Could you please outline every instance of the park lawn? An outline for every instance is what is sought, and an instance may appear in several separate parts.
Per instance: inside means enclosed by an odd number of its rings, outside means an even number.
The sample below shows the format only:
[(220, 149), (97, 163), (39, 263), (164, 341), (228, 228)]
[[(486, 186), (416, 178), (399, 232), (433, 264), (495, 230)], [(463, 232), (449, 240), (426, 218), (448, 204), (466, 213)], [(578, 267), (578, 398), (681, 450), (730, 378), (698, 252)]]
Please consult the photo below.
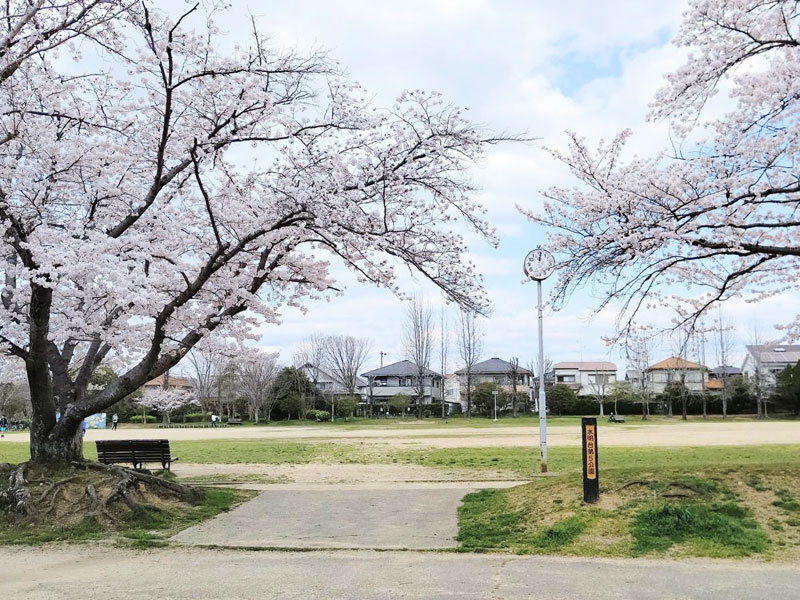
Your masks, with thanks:
[[(538, 448), (529, 447), (420, 449), (414, 450), (384, 445), (321, 441), (298, 442), (255, 439), (236, 440), (176, 440), (171, 443), (172, 452), (184, 463), (219, 464), (257, 463), (266, 464), (299, 464), (318, 463), (341, 464), (372, 464), (403, 463), (442, 468), (488, 469), (509, 471), (523, 477), (538, 475), (540, 469)], [(736, 469), (742, 466), (800, 466), (800, 444), (782, 445), (630, 448), (626, 447), (601, 447), (599, 453), (600, 469), (639, 472), (659, 471), (681, 465), (687, 469), (711, 466)], [(551, 447), (549, 451), (549, 470), (556, 473), (578, 472), (582, 469), (580, 448)], [(0, 462), (19, 463), (30, 459), (28, 444), (21, 442), (2, 442), (0, 446)], [(84, 445), (84, 454), (87, 460), (96, 460), (96, 450), (93, 442)]]
[(647, 556), (728, 558), (754, 556), (770, 560), (799, 561), (800, 552), (800, 466), (790, 466), (775, 464), (751, 464), (744, 466), (674, 466), (655, 469), (601, 469), (601, 500), (593, 506), (582, 503), (581, 477), (576, 473), (536, 479), (530, 483), (507, 489), (483, 490), (466, 496), (459, 510), (459, 548), (463, 551), (508, 551), (519, 554), (538, 553), (584, 556), (628, 557)]

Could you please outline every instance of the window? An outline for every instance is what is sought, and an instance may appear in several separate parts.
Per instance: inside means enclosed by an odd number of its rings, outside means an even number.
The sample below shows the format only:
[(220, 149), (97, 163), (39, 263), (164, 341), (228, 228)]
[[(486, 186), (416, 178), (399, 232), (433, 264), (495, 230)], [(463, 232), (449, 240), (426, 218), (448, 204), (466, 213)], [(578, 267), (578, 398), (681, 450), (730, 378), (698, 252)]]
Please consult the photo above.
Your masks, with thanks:
[(557, 375), (555, 380), (559, 383), (574, 383), (575, 381), (575, 375)]

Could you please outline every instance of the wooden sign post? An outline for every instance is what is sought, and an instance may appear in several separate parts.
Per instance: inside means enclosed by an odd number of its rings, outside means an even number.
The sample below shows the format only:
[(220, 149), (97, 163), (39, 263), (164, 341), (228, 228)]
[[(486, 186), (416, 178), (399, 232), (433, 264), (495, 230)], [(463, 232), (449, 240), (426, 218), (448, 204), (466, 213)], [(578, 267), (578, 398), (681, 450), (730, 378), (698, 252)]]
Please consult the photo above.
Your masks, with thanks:
[(583, 462), (583, 480), (584, 502), (589, 503), (596, 503), (599, 499), (599, 484), (598, 461), (597, 434), (597, 418), (582, 418)]

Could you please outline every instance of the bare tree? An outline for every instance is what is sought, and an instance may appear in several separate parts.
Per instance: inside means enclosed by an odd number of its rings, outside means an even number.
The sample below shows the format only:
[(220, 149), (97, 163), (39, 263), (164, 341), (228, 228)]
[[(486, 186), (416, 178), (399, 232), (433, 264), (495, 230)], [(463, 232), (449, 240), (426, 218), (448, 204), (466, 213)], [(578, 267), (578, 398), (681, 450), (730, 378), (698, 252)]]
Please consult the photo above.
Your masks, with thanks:
[(231, 349), (220, 347), (211, 343), (197, 344), (187, 356), (189, 364), (190, 377), (195, 387), (195, 395), (204, 416), (214, 404), (218, 405), (220, 413), (222, 413), (220, 398), (220, 388), (218, 380), (224, 375), (233, 354)]
[(270, 389), (279, 369), (277, 362), (278, 353), (268, 354), (260, 353), (252, 358), (243, 361), (237, 372), (237, 389), (239, 396), (246, 401), (250, 420), (256, 423), (260, 422), (261, 410), (265, 412), (266, 421), (270, 422), (271, 412), (276, 400)]
[(606, 389), (609, 382), (609, 376), (605, 373), (600, 373), (596, 368), (595, 371), (592, 375), (594, 380), (591, 382), (590, 387), (595, 398), (599, 405), (599, 416), (604, 416), (604, 403), (606, 396)]
[(445, 384), (447, 377), (449, 346), (449, 324), (444, 305), (442, 305), (440, 311), (440, 366), (442, 378), (440, 389), (440, 396), (442, 407), (442, 418), (446, 417), (445, 406)]
[(321, 372), (326, 359), (325, 337), (315, 332), (301, 343), (294, 355), (294, 362), (296, 367), (301, 368), (307, 365), (309, 366), (308, 371), (309, 379), (316, 390), (317, 390)]
[(766, 395), (766, 391), (767, 381), (765, 381), (765, 374), (763, 370), (762, 357), (762, 349), (761, 347), (764, 343), (757, 323), (754, 322), (751, 337), (751, 345), (757, 347), (753, 355), (755, 372), (754, 379), (754, 391), (756, 399), (757, 411), (757, 416), (759, 419), (768, 418)]
[(647, 376), (647, 371), (650, 365), (650, 350), (653, 340), (652, 336), (642, 329), (638, 329), (626, 339), (625, 351), (627, 362), (631, 370), (635, 373), (637, 378), (635, 382), (638, 394), (640, 395), (642, 404), (642, 420), (647, 420), (650, 412), (649, 405), (651, 397), (651, 390), (648, 385)]
[[(552, 359), (545, 355), (544, 360), (544, 365), (539, 364), (539, 359), (528, 361), (528, 369), (533, 373), (535, 379), (535, 373), (538, 372), (540, 377), (544, 377), (545, 387), (548, 383), (547, 378), (547, 374), (553, 370), (553, 363)], [(540, 394), (539, 386), (534, 385), (532, 389), (531, 396), (534, 400), (537, 413), (539, 409), (539, 392)]]
[(434, 330), (432, 309), (428, 303), (417, 297), (413, 297), (407, 307), (404, 328), (404, 349), (406, 357), (416, 365), (417, 375), (414, 381), (414, 388), (419, 418), (422, 418), (422, 406), (425, 393), (425, 379), (430, 370), (431, 357), (433, 352)]
[(325, 337), (322, 344), (324, 363), (329, 373), (345, 390), (349, 395), (356, 395), (359, 379), (358, 375), (369, 354), (371, 346), (370, 339), (358, 338), (348, 335), (331, 335)]
[(723, 372), (721, 373), (722, 381), (721, 400), (722, 398), (722, 417), (727, 419), (728, 383), (728, 379), (726, 369), (729, 359), (730, 353), (732, 349), (731, 328), (726, 320), (725, 315), (721, 307), (719, 307), (717, 313), (714, 330), (715, 338), (715, 348), (717, 361), (719, 365), (723, 367)]
[(520, 366), (518, 357), (512, 357), (509, 362), (510, 366), (510, 371), (512, 391), (512, 407), (513, 417), (517, 417), (517, 381), (519, 376)]
[(483, 350), (483, 335), (475, 312), (462, 311), (459, 315), (458, 340), (457, 340), (460, 356), (464, 363), (464, 369), (466, 377), (467, 416), (471, 416), (472, 369), (479, 360)]

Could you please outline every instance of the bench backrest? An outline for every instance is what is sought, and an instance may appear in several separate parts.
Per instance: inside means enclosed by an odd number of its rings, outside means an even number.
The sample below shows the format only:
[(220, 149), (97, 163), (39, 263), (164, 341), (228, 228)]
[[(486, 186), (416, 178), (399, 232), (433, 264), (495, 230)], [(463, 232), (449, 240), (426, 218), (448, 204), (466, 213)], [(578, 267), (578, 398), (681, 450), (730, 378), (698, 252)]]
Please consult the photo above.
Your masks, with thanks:
[(106, 440), (96, 441), (99, 462), (163, 462), (171, 460), (169, 440)]

